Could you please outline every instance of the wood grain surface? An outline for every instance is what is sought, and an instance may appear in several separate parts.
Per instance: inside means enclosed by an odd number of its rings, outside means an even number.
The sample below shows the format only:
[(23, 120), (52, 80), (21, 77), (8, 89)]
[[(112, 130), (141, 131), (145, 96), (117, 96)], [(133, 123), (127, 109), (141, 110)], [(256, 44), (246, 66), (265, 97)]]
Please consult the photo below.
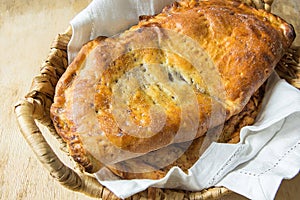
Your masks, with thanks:
[[(90, 198), (78, 193), (67, 190), (56, 182), (37, 160), (22, 136), (18, 129), (13, 111), (13, 107), (16, 102), (25, 95), (29, 89), (33, 76), (38, 74), (40, 65), (48, 54), (50, 45), (56, 34), (64, 31), (67, 27), (70, 20), (87, 5), (92, 0), (55, 0), (51, 1), (45, 0), (1, 0), (0, 7), (0, 43), (1, 47), (0, 60), (0, 86), (1, 90), (0, 137), (0, 199), (7, 200), (13, 199), (32, 200), (80, 199), (86, 200)], [(295, 9), (300, 7), (300, 0), (291, 1), (275, 0), (274, 12), (278, 14), (294, 24), (298, 33), (300, 20), (299, 13), (296, 13)], [(276, 199), (299, 199), (300, 191), (300, 175), (295, 178), (284, 181), (279, 190)], [(246, 199), (238, 195), (234, 194), (223, 197), (223, 199)], [(300, 46), (300, 40), (298, 36), (296, 43)]]

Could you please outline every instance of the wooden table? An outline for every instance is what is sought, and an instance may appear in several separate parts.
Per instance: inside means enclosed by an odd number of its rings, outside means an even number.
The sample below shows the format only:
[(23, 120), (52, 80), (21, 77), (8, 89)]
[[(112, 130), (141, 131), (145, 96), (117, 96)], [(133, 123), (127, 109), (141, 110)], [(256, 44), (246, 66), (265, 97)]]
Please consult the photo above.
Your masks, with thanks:
[[(1, 109), (0, 120), (0, 199), (7, 200), (14, 199), (39, 199), (50, 200), (59, 199), (63, 200), (68, 199), (92, 199), (81, 194), (72, 192), (64, 188), (55, 181), (37, 160), (22, 136), (18, 129), (13, 111), (13, 106), (19, 99), (25, 95), (29, 88), (34, 75), (38, 74), (40, 64), (45, 59), (52, 41), (56, 34), (64, 31), (72, 17), (86, 6), (92, 0), (33, 0), (29, 1), (19, 0), (14, 1), (6, 0), (2, 0), (0, 7), (0, 43), (1, 47), (0, 62)], [(284, 182), (281, 187), (276, 199), (297, 199), (300, 194), (300, 175), (292, 180)], [(300, 7), (300, 1), (296, 0), (298, 5), (290, 3), (281, 3), (287, 1), (281, 0), (277, 0), (274, 11), (289, 18), (293, 24), (299, 25), (300, 21), (300, 17), (296, 18), (294, 13), (290, 11), (292, 6), (296, 6)], [(226, 199), (243, 199), (240, 195), (232, 195), (223, 198)], [(300, 44), (298, 37), (296, 42)]]

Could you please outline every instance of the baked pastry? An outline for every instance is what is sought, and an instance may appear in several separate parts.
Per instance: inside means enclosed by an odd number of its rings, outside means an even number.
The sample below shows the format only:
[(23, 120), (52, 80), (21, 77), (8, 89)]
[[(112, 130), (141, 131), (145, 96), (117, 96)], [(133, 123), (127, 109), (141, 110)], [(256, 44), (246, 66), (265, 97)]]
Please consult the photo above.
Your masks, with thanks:
[(138, 24), (127, 31), (115, 37), (108, 38), (100, 37), (86, 44), (75, 59), (70, 65), (57, 84), (54, 102), (51, 108), (51, 114), (56, 130), (67, 143), (72, 157), (88, 172), (95, 172), (104, 166), (110, 166), (123, 161), (141, 156), (176, 143), (190, 142), (202, 136), (211, 128), (218, 127), (235, 115), (240, 113), (256, 90), (264, 83), (283, 54), (291, 44), (295, 36), (293, 27), (280, 18), (262, 10), (258, 10), (236, 1), (209, 0), (211, 1), (182, 1), (166, 7), (161, 13), (155, 16), (143, 16)]
[[(197, 161), (212, 142), (216, 141), (222, 143), (239, 143), (239, 134), (241, 129), (246, 126), (253, 125), (258, 114), (261, 108), (265, 90), (265, 83), (254, 94), (241, 112), (233, 116), (228, 120), (225, 123), (223, 127), (215, 127), (216, 131), (211, 131), (207, 134), (196, 139), (191, 142), (173, 144), (169, 146), (142, 156), (117, 163), (113, 165), (107, 166), (114, 174), (124, 179), (159, 179), (165, 177), (166, 175), (172, 167), (176, 166), (186, 173)], [(222, 129), (221, 134), (218, 134), (220, 129)], [(100, 177), (104, 179), (107, 177)]]

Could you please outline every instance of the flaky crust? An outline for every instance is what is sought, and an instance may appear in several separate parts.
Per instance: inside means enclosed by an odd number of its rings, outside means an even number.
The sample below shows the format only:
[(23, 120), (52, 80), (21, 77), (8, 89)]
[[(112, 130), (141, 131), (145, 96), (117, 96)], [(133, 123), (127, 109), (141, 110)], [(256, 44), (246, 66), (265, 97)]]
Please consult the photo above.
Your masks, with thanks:
[[(128, 31), (114, 38), (99, 38), (85, 45), (59, 81), (51, 111), (52, 118), (57, 131), (68, 144), (72, 157), (89, 172), (96, 172), (101, 166), (101, 159), (105, 158), (108, 163), (128, 158), (118, 156), (119, 149), (142, 154), (162, 148), (173, 143), (185, 142), (203, 136), (208, 129), (217, 126), (242, 110), (253, 94), (269, 76), (286, 49), (290, 46), (295, 36), (292, 26), (288, 24), (278, 17), (261, 10), (257, 10), (235, 1), (209, 0), (211, 1), (184, 1), (165, 8), (162, 13), (155, 16), (142, 17), (138, 25), (133, 27)], [(172, 95), (172, 91), (158, 83), (135, 92), (126, 103), (129, 109), (127, 119), (143, 130), (133, 134), (119, 127), (120, 123), (113, 112), (114, 98), (113, 92), (124, 74), (138, 66), (147, 64), (160, 65), (169, 75), (169, 80), (179, 87), (183, 82), (191, 87), (198, 106), (196, 117), (198, 120), (196, 134), (190, 134), (186, 131), (178, 137), (176, 134), (182, 125), (181, 113), (192, 113), (196, 110), (184, 98), (181, 102)], [(185, 36), (191, 39), (205, 51), (217, 70), (203, 79), (190, 61), (175, 53), (156, 48), (131, 49), (131, 42), (133, 37), (139, 43), (153, 42), (153, 36), (158, 35), (165, 39), (166, 29)], [(143, 128), (151, 125), (151, 108), (156, 105), (163, 107), (165, 112), (165, 125), (155, 134)], [(78, 114), (74, 111), (74, 107), (84, 104), (93, 95), (93, 102), (89, 102), (89, 112)], [(95, 129), (96, 123), (101, 131), (93, 135), (94, 141), (88, 146), (83, 144), (83, 138), (87, 138), (88, 132)], [(186, 40), (177, 40), (174, 49), (184, 47), (189, 50)], [(211, 91), (213, 83), (217, 79), (222, 86), (220, 90)], [(159, 72), (158, 67), (147, 72), (148, 68), (144, 66), (145, 74), (150, 75)], [(142, 37), (135, 35), (145, 32), (145, 28), (153, 28)], [(130, 74), (124, 79), (130, 86), (132, 78)], [(78, 79), (84, 74), (84, 79)]]

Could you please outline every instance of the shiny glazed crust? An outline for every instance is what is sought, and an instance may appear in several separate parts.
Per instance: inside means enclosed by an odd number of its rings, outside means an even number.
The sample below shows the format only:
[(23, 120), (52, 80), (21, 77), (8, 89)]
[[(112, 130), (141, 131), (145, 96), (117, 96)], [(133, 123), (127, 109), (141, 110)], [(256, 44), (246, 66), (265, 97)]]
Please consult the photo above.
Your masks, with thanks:
[[(57, 84), (56, 93), (51, 110), (52, 118), (57, 131), (67, 143), (73, 158), (89, 172), (95, 172), (102, 166), (101, 159), (105, 158), (108, 162), (127, 160), (127, 158), (118, 156), (118, 148), (128, 151), (142, 154), (162, 148), (173, 143), (179, 143), (189, 141), (204, 135), (208, 129), (217, 126), (234, 115), (238, 114), (245, 106), (253, 94), (267, 79), (285, 51), (291, 44), (295, 36), (292, 26), (288, 24), (278, 17), (261, 10), (257, 10), (235, 1), (209, 0), (211, 1), (184, 1), (168, 6), (158, 15), (141, 17), (140, 23), (118, 37), (112, 38), (101, 37), (85, 45)], [(195, 135), (189, 135), (187, 131), (176, 138), (176, 134), (181, 126), (181, 112), (193, 113), (194, 109), (188, 105), (188, 101), (180, 101), (173, 94), (171, 90), (158, 83), (138, 90), (124, 103), (128, 106), (128, 116), (124, 119), (129, 119), (138, 127), (147, 127), (151, 125), (150, 109), (156, 105), (163, 107), (166, 115), (165, 124), (155, 135), (149, 129), (132, 134), (120, 127), (112, 108), (114, 101), (113, 93), (123, 75), (137, 66), (147, 65), (158, 65), (169, 74), (169, 80), (179, 87), (183, 83), (191, 87), (195, 95), (199, 110), (197, 114), (198, 123)], [(211, 73), (210, 80), (217, 80), (222, 83), (222, 91), (211, 91), (209, 83), (194, 68), (190, 61), (175, 53), (155, 48), (132, 49), (131, 42), (134, 37), (137, 43), (153, 42), (153, 36), (160, 35), (164, 39), (165, 29), (176, 33), (187, 36), (203, 49), (216, 67), (218, 73)], [(74, 110), (75, 103), (74, 96), (77, 102), (85, 103), (87, 98), (93, 97), (93, 101), (85, 114), (77, 114)], [(96, 135), (92, 146), (84, 146), (83, 141), (89, 131), (94, 129), (96, 122), (102, 131)], [(189, 48), (185, 40), (176, 41), (177, 47), (189, 51)], [(158, 68), (151, 69), (144, 66), (145, 75), (150, 75), (159, 72)], [(145, 28), (154, 28), (141, 37), (135, 35), (144, 32)], [(124, 79), (130, 85), (132, 78), (130, 72)], [(211, 117), (213, 108), (214, 112), (213, 119)], [(91, 120), (92, 116), (96, 121)]]

